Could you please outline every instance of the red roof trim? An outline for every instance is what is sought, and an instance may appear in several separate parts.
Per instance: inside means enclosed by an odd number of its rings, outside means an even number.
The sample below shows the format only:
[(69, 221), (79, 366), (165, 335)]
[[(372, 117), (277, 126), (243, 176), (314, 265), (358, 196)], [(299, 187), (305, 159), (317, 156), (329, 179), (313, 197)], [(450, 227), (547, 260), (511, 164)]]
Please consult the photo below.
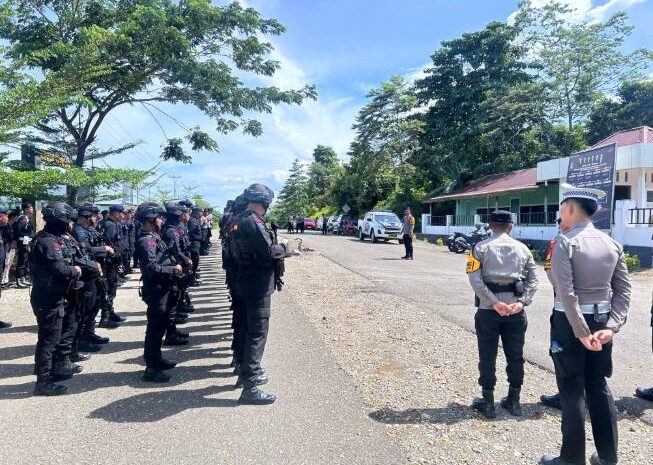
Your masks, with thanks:
[(642, 126), (617, 132), (598, 142), (591, 147), (592, 148), (616, 143), (618, 147), (639, 144), (653, 144), (653, 128), (646, 126)]

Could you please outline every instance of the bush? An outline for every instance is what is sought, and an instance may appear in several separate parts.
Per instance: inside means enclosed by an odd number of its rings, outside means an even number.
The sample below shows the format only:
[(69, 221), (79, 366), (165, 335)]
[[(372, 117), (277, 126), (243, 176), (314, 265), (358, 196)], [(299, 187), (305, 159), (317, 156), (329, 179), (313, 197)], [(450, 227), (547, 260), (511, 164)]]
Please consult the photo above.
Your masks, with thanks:
[(442, 238), (440, 236), (435, 242), (436, 245), (439, 246), (444, 246), (444, 242)]
[(640, 268), (640, 261), (639, 257), (635, 255), (631, 255), (630, 253), (625, 253), (624, 256), (629, 273), (630, 272), (634, 271)]
[(530, 249), (531, 252), (535, 261), (538, 262), (543, 260), (540, 251), (537, 249)]

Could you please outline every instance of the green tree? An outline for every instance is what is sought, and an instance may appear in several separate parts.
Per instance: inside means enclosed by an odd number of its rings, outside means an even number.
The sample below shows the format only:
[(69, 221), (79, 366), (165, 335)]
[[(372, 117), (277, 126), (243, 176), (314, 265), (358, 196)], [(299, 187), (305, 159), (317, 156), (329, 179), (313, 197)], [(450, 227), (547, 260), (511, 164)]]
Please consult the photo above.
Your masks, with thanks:
[(331, 195), (333, 187), (339, 173), (342, 169), (337, 153), (331, 147), (319, 145), (313, 150), (313, 161), (308, 169), (308, 195), (313, 206), (318, 210), (327, 207), (331, 204)]
[(593, 108), (587, 124), (587, 136), (589, 144), (594, 144), (616, 132), (644, 125), (653, 126), (653, 81), (645, 81), (643, 82), (626, 82), (621, 85), (617, 92), (616, 98), (603, 98)]
[(574, 125), (584, 122), (596, 101), (605, 93), (611, 93), (626, 79), (637, 79), (648, 67), (652, 56), (650, 51), (641, 49), (630, 52), (623, 51), (624, 42), (633, 30), (625, 12), (616, 13), (604, 22), (589, 20), (570, 20), (570, 15), (575, 11), (567, 5), (557, 2), (547, 2), (541, 7), (534, 6), (531, 0), (521, 1), (515, 24), (520, 31), (520, 38), (523, 45), (536, 52), (536, 59), (550, 94), (550, 99), (553, 104), (551, 116), (553, 120), (563, 120), (571, 132)]
[(416, 164), (437, 187), (436, 192), (444, 192), (454, 189), (469, 180), (491, 173), (520, 166), (524, 163), (520, 157), (534, 159), (536, 146), (529, 141), (542, 120), (542, 105), (535, 96), (542, 95), (526, 57), (526, 50), (516, 43), (517, 29), (504, 23), (492, 22), (483, 30), (464, 34), (459, 38), (444, 42), (432, 56), (433, 65), (428, 69), (426, 77), (416, 82), (418, 102), (424, 112), (421, 117), (426, 125), (421, 141), (423, 149), (414, 158)]
[[(89, 81), (85, 76), (75, 82), (78, 87), (44, 124), (56, 121), (64, 126), (76, 144), (74, 165), (81, 168), (87, 162), (87, 150), (97, 141), (98, 131), (109, 113), (125, 105), (144, 107), (151, 115), (167, 114), (162, 104), (182, 104), (196, 107), (216, 122), (218, 132), (225, 133), (240, 128), (247, 134), (258, 135), (261, 131), (260, 123), (247, 117), (250, 113), (271, 111), (273, 105), (278, 103), (299, 104), (304, 98), (316, 96), (312, 87), (296, 90), (281, 90), (275, 87), (249, 87), (241, 79), (250, 75), (272, 76), (280, 65), (269, 57), (273, 47), (261, 37), (281, 34), (285, 29), (277, 20), (263, 18), (253, 8), (244, 8), (237, 2), (224, 6), (214, 6), (211, 0), (74, 0), (6, 0), (0, 10), (0, 38), (8, 43), (3, 58), (14, 72), (27, 68), (44, 75), (70, 69), (84, 75), (90, 69), (103, 71)], [(216, 150), (217, 144), (209, 135), (197, 129), (186, 128), (188, 140), (194, 149)], [(175, 150), (165, 151), (174, 158), (189, 161), (173, 138), (170, 143)], [(69, 200), (75, 201), (77, 190), (73, 185), (69, 190)]]
[(293, 162), (289, 171), (289, 176), (282, 188), (275, 206), (275, 212), (274, 216), (281, 221), (287, 220), (288, 215), (305, 214), (305, 210), (309, 207), (308, 196), (308, 177), (303, 166), (297, 157)]

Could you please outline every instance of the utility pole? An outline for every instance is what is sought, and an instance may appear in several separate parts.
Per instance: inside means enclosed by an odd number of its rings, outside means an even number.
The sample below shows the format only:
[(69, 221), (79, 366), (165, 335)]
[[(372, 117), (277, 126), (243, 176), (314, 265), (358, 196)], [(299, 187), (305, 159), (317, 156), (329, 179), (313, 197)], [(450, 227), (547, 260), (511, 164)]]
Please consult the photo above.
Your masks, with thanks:
[(176, 199), (177, 199), (176, 193), (177, 181), (177, 180), (181, 178), (181, 176), (177, 175), (169, 175), (169, 178), (173, 180), (173, 198)]

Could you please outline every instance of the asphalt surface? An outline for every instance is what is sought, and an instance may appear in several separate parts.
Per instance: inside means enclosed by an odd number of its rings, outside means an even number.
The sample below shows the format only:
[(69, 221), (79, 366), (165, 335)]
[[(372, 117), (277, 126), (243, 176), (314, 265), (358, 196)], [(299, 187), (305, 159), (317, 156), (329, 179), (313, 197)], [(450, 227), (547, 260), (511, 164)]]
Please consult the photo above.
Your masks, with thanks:
[[(447, 248), (415, 241), (415, 259), (411, 261), (401, 260), (405, 248), (396, 241), (372, 243), (368, 240), (361, 242), (357, 238), (327, 235), (310, 232), (301, 236), (305, 247), (312, 248), (336, 263), (374, 282), (377, 287), (390, 294), (400, 296), (414, 303), (416, 309), (430, 309), (439, 313), (447, 319), (462, 326), (470, 331), (474, 331), (474, 317), (473, 294), (465, 272), (466, 256), (450, 253)], [(627, 324), (615, 338), (614, 359), (614, 374), (610, 382), (616, 397), (631, 398), (636, 386), (653, 386), (653, 358), (651, 348), (650, 310), (653, 287), (653, 273), (649, 271), (632, 273), (633, 299)], [(549, 321), (553, 300), (553, 293), (542, 267), (538, 265), (539, 288), (532, 305), (527, 308), (529, 324), (525, 352), (526, 360), (552, 371), (553, 367), (548, 353), (549, 345)], [(642, 409), (647, 407), (644, 402), (633, 400), (629, 408)], [(645, 412), (649, 422), (653, 421), (653, 408)], [(284, 234), (287, 239), (298, 236)], [(477, 347), (469, 347), (475, 352)]]
[(401, 464), (405, 461), (394, 440), (388, 437), (383, 426), (371, 419), (349, 377), (338, 366), (289, 293), (280, 293), (274, 296), (270, 335), (264, 363), (271, 380), (267, 387), (278, 395), (278, 402), (270, 406), (237, 406), (240, 391), (233, 388), (235, 378), (231, 375), (229, 346), (231, 312), (215, 246), (213, 255), (202, 260), (203, 286), (193, 290), (192, 297), (197, 310), (183, 328), (191, 333), (191, 345), (165, 349), (165, 356), (180, 363), (170, 373), (173, 381), (164, 385), (152, 385), (142, 382), (142, 341), (145, 325), (145, 306), (137, 295), (138, 275), (117, 292), (116, 310), (129, 319), (120, 329), (99, 332), (110, 335), (113, 341), (84, 365), (84, 372), (67, 381), (69, 395), (55, 398), (31, 397), (35, 377), (31, 375), (36, 328), (26, 291), (11, 290), (4, 292), (0, 304), (0, 317), (14, 323), (14, 327), (0, 333), (0, 464), (150, 464), (173, 463), (209, 464)]

